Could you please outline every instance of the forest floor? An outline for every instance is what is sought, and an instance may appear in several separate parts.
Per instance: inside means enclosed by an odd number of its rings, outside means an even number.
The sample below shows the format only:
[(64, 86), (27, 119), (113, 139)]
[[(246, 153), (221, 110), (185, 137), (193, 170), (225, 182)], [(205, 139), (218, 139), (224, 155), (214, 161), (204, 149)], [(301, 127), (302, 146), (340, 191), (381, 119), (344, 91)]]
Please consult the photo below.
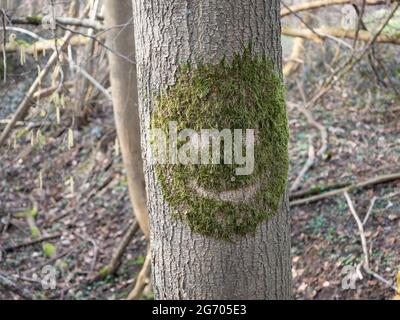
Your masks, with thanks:
[[(140, 231), (128, 248), (117, 275), (100, 280), (93, 280), (94, 276), (107, 264), (112, 252), (133, 219), (121, 157), (115, 147), (115, 131), (111, 104), (103, 101), (95, 103), (86, 126), (74, 131), (74, 146), (68, 149), (68, 134), (71, 123), (69, 110), (61, 109), (61, 124), (56, 124), (54, 100), (46, 99), (34, 108), (29, 118), (33, 131), (17, 127), (15, 138), (8, 147), (2, 147), (0, 155), (0, 245), (3, 251), (0, 256), (0, 271), (31, 291), (39, 298), (62, 299), (118, 299), (126, 297), (144, 260), (147, 245)], [(329, 142), (326, 160), (319, 159), (304, 177), (300, 190), (346, 182), (362, 181), (379, 175), (400, 172), (400, 102), (390, 86), (386, 88), (379, 84), (366, 61), (354, 68), (351, 74), (342, 79), (323, 99), (310, 110), (314, 118), (328, 130)], [(344, 266), (355, 266), (362, 260), (362, 249), (357, 229), (343, 194), (311, 204), (292, 207), (292, 265), (295, 299), (390, 299), (394, 294), (391, 289), (365, 274), (363, 279), (356, 282), (354, 290), (342, 288)], [(363, 189), (350, 194), (357, 212), (363, 219), (373, 197), (378, 197), (365, 228), (366, 237), (369, 243), (371, 269), (393, 282), (400, 265), (400, 180)], [(333, 52), (310, 44), (303, 69), (287, 81), (287, 101), (301, 103), (302, 98), (298, 89), (299, 83), (303, 88), (306, 96), (311, 95), (319, 80), (328, 74)], [(315, 130), (297, 109), (288, 103), (291, 133), (290, 152), (291, 163), (290, 184), (294, 181), (306, 160), (311, 136), (317, 151), (320, 144), (319, 131)], [(12, 114), (13, 108), (5, 108), (21, 97), (36, 69), (21, 75), (25, 68), (16, 68), (10, 84), (0, 86), (1, 109), (0, 118), (4, 119)], [(393, 50), (381, 48), (391, 80), (400, 88), (400, 55)], [(40, 280), (44, 276), (42, 268), (48, 265), (56, 266), (59, 273), (56, 290), (43, 290)], [(0, 289), (0, 299), (19, 299), (14, 293)], [(33, 238), (54, 237), (38, 244), (28, 244)], [(66, 105), (73, 103), (66, 98)]]

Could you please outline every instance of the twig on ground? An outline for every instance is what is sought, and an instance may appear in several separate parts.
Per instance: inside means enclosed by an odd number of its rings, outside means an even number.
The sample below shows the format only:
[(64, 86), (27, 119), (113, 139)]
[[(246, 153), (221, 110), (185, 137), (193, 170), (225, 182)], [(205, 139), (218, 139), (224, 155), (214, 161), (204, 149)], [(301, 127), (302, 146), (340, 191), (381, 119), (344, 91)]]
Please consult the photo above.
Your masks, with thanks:
[(91, 238), (88, 238), (88, 241), (92, 244), (94, 252), (93, 254), (93, 258), (91, 264), (88, 277), (90, 278), (93, 273), (94, 270), (96, 265), (98, 254), (98, 250), (99, 252), (98, 246), (95, 240)]
[(108, 275), (112, 275), (115, 274), (119, 267), (121, 262), (121, 259), (127, 247), (132, 241), (134, 236), (139, 229), (139, 225), (137, 221), (136, 221), (132, 224), (131, 224), (114, 252), (112, 257), (109, 263), (100, 273), (97, 277), (98, 278), (102, 278)]
[(308, 157), (302, 169), (298, 175), (296, 179), (290, 188), (291, 193), (299, 188), (303, 178), (309, 169), (314, 165), (315, 159), (315, 150), (313, 144), (313, 140), (310, 136), (309, 138), (309, 142)]
[(151, 251), (149, 246), (148, 251), (143, 266), (137, 277), (137, 279), (134, 288), (130, 293), (127, 298), (127, 300), (134, 300), (139, 299), (145, 288), (150, 282), (150, 278), (149, 280), (151, 269)]
[[(316, 121), (309, 110), (306, 109), (310, 107), (307, 101), (307, 99), (302, 86), (297, 79), (297, 84), (305, 106), (307, 106), (307, 108), (295, 103), (288, 103), (298, 109), (306, 118), (308, 123), (319, 130), (321, 138), (321, 146), (317, 153), (317, 157), (324, 157), (328, 147), (328, 131), (323, 125)], [(308, 158), (306, 162), (290, 189), (290, 192), (296, 191), (298, 189), (303, 178), (309, 169), (313, 168), (312, 167), (318, 159), (315, 155), (315, 150), (313, 144), (312, 138), (309, 138), (309, 145)]]
[(18, 284), (7, 275), (1, 272), (0, 273), (0, 286), (2, 286), (8, 290), (16, 294), (25, 299), (30, 300), (35, 300), (35, 296), (29, 290), (22, 286)]
[[(55, 92), (59, 89), (59, 85), (58, 84), (38, 91), (33, 95), (33, 99), (39, 99), (44, 98), (49, 96)], [(74, 83), (71, 81), (69, 81), (62, 84), (62, 87), (67, 89), (72, 87)]]
[(362, 266), (366, 273), (372, 276), (397, 292), (397, 288), (389, 281), (377, 273), (371, 270), (369, 265), (369, 261), (368, 246), (364, 230), (364, 226), (359, 217), (354, 207), (350, 197), (347, 191), (345, 191), (344, 194), (351, 213), (357, 225), (361, 241), (363, 253), (363, 262)]
[(373, 197), (370, 203), (370, 205), (367, 212), (365, 216), (362, 224), (364, 225), (362, 226), (365, 226), (368, 220), (370, 215), (371, 215), (373, 208), (377, 199), (377, 197)]
[(306, 108), (296, 103), (289, 102), (287, 103), (291, 105), (298, 109), (306, 118), (308, 123), (312, 126), (319, 130), (321, 138), (321, 146), (318, 151), (317, 154), (318, 157), (323, 157), (327, 150), (328, 146), (328, 132), (326, 128), (321, 124), (315, 120), (310, 111)]
[(35, 266), (27, 271), (26, 272), (32, 273), (36, 271), (36, 270), (40, 270), (47, 265), (50, 265), (63, 258), (70, 255), (71, 254), (78, 249), (78, 246), (76, 246), (72, 248), (63, 252), (48, 260), (36, 266)]
[(3, 251), (8, 252), (14, 251), (18, 249), (33, 245), (60, 237), (61, 235), (61, 233), (56, 233), (56, 234), (44, 236), (37, 239), (25, 242), (12, 246), (5, 247), (4, 246)]
[(98, 247), (96, 241), (86, 235), (81, 235), (75, 232), (73, 233), (82, 240), (86, 242), (89, 242), (92, 246), (94, 251), (93, 256), (93, 258), (91, 264), (90, 269), (88, 273), (88, 279), (92, 278), (92, 274), (96, 264), (97, 260), (98, 251)]
[[(383, 175), (370, 179), (357, 183), (341, 188), (333, 190), (320, 194), (305, 198), (301, 198), (296, 200), (290, 201), (290, 206), (294, 206), (306, 204), (329, 198), (336, 195), (344, 193), (345, 191), (349, 192), (353, 190), (383, 183), (385, 183), (400, 179), (400, 173), (395, 173), (393, 174)], [(290, 199), (290, 194), (289, 197)]]
[[(100, 22), (89, 19), (76, 18), (70, 17), (56, 17), (56, 23), (63, 25), (68, 25), (77, 27), (92, 28), (96, 30), (102, 30), (104, 26)], [(10, 19), (12, 24), (27, 25), (42, 25), (43, 18), (39, 16), (28, 16), (24, 17), (13, 17)]]
[(395, 196), (400, 195), (400, 192), (391, 192), (393, 193), (389, 193), (389, 194), (382, 197), (380, 198), (382, 199), (386, 199), (384, 200), (391, 198)]
[(68, 58), (68, 61), (71, 67), (72, 68), (76, 71), (80, 73), (89, 81), (100, 91), (103, 93), (106, 98), (110, 101), (112, 101), (112, 97), (110, 93), (95, 79), (85, 70), (81, 67), (76, 64), (72, 59)]
[(290, 192), (290, 196), (289, 194), (290, 199), (294, 200), (299, 199), (303, 199), (312, 196), (324, 193), (330, 191), (350, 186), (352, 184), (349, 182), (347, 183), (337, 183), (324, 186), (320, 185), (316, 185), (308, 189), (305, 189), (294, 192)]

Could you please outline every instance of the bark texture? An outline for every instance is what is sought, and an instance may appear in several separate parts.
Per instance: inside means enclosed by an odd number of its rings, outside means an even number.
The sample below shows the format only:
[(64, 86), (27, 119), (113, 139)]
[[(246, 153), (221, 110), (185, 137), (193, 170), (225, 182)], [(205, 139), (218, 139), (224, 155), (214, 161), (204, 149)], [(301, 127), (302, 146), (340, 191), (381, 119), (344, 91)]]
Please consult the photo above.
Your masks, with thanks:
[[(140, 134), (140, 126), (138, 108), (137, 79), (136, 76), (136, 66), (128, 61), (134, 59), (135, 50), (134, 37), (134, 32), (132, 20), (132, 6), (130, 0), (105, 0), (105, 8), (106, 24), (110, 28), (107, 34), (107, 42), (114, 52), (109, 51), (110, 73), (114, 111), (118, 137), (121, 148), (122, 155), (127, 174), (130, 197), (136, 218), (140, 226), (146, 237), (149, 235), (149, 228), (144, 178), (143, 171), (143, 163), (141, 155)], [(129, 60), (124, 59), (121, 57), (127, 57)]]
[(148, 130), (150, 126), (150, 115), (154, 107), (153, 95), (169, 85), (174, 84), (175, 74), (180, 64), (188, 62), (195, 65), (198, 61), (217, 63), (225, 56), (229, 59), (235, 53), (243, 52), (244, 47), (251, 43), (255, 53), (270, 55), (277, 72), (281, 73), (280, 4), (278, 0), (250, 0), (245, 2), (238, 0), (212, 0), (202, 1), (176, 0), (170, 1), (138, 0), (132, 2), (135, 21), (136, 54), (139, 84), (139, 104), (144, 162), (151, 230), (152, 263), (154, 291), (156, 299), (291, 299), (290, 232), (287, 196), (282, 202), (281, 210), (272, 218), (259, 225), (256, 234), (239, 237), (232, 242), (218, 240), (193, 233), (186, 224), (171, 217), (171, 210), (165, 202), (153, 167), (148, 155)]

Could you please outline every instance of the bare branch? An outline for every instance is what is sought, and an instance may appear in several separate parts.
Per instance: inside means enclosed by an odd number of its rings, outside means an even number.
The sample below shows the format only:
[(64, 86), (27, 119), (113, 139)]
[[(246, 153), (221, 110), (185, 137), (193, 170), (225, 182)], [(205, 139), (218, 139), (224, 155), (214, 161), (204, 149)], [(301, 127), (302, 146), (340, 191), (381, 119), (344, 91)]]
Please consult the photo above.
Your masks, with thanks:
[(358, 229), (361, 241), (363, 253), (363, 262), (362, 266), (366, 273), (372, 276), (397, 292), (397, 288), (389, 281), (377, 273), (371, 270), (369, 264), (369, 258), (367, 242), (364, 230), (364, 226), (359, 217), (354, 207), (349, 194), (345, 190), (344, 194), (351, 213), (356, 222)]
[[(290, 6), (290, 10), (287, 8), (281, 10), (281, 17), (284, 17), (289, 15), (293, 13), (296, 13), (304, 11), (316, 9), (328, 6), (339, 5), (351, 4), (355, 1), (351, 0), (317, 0), (315, 1), (308, 2), (304, 3), (301, 3), (296, 5)], [(367, 0), (365, 5), (380, 5), (387, 4), (387, 0)]]
[(293, 206), (299, 205), (306, 204), (329, 198), (343, 193), (346, 191), (349, 192), (360, 188), (369, 187), (373, 185), (394, 181), (400, 179), (400, 172), (398, 173), (384, 175), (380, 176), (357, 183), (341, 188), (332, 190), (324, 193), (315, 195), (307, 198), (290, 201), (290, 205)]

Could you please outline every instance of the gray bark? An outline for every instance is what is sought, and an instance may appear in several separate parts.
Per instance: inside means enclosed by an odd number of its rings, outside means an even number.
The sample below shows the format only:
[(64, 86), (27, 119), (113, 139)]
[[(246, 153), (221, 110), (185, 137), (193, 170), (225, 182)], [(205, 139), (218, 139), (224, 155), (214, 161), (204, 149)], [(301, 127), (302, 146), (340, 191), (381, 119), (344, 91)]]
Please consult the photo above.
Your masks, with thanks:
[[(259, 226), (255, 236), (251, 235), (239, 238), (232, 243), (203, 236), (192, 232), (186, 224), (172, 219), (170, 209), (163, 199), (161, 190), (156, 178), (154, 169), (145, 152), (144, 157), (145, 176), (147, 188), (151, 235), (153, 282), (156, 299), (289, 299), (291, 294), (290, 233), (287, 196), (283, 201), (281, 210), (277, 215)], [(178, 0), (169, 1), (137, 0), (132, 2), (135, 21), (136, 54), (139, 84), (139, 109), (141, 121), (142, 147), (147, 148), (150, 114), (154, 105), (151, 97), (162, 88), (174, 83), (174, 76), (180, 64), (188, 62), (194, 64), (199, 61), (216, 63), (225, 55), (228, 59), (236, 52), (242, 52), (244, 46), (251, 42), (256, 53), (267, 54), (272, 58), (277, 71), (281, 72), (280, 20), (279, 16), (280, 4), (278, 0), (247, 0), (214, 0), (200, 1)]]
[(114, 52), (109, 51), (110, 75), (115, 119), (117, 132), (123, 159), (127, 174), (130, 197), (135, 216), (142, 230), (146, 237), (149, 235), (148, 216), (146, 204), (146, 198), (140, 140), (140, 128), (138, 108), (137, 80), (136, 75), (136, 65), (132, 64), (127, 60), (121, 57), (125, 57), (130, 60), (134, 60), (135, 49), (134, 38), (134, 33), (132, 21), (132, 8), (130, 0), (105, 0), (105, 8), (106, 24), (109, 29), (107, 33), (107, 41), (109, 46)]

